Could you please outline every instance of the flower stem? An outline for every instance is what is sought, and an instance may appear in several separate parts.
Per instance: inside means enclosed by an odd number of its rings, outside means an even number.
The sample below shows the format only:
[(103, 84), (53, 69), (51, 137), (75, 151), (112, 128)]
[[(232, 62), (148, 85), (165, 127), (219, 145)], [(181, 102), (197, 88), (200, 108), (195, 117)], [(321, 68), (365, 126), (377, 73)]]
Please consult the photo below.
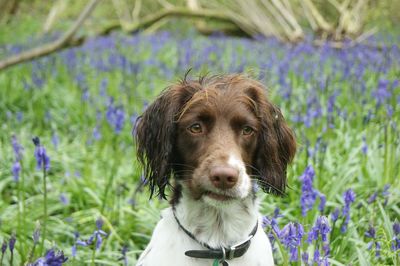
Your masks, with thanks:
[(45, 165), (44, 163), (42, 167), (43, 171), (43, 222), (41, 228), (42, 226), (42, 238), (41, 242), (40, 253), (43, 253), (45, 238), (46, 240), (46, 233), (47, 215), (47, 177)]
[[(22, 160), (20, 161), (21, 169), (20, 175), (21, 179), (19, 183), (18, 181), (18, 187), (17, 185), (18, 193), (18, 227), (19, 235), (25, 235), (25, 216), (24, 195), (24, 182), (23, 165)], [(26, 246), (25, 237), (20, 240), (22, 241), (21, 246), (21, 260), (25, 262), (25, 256)]]

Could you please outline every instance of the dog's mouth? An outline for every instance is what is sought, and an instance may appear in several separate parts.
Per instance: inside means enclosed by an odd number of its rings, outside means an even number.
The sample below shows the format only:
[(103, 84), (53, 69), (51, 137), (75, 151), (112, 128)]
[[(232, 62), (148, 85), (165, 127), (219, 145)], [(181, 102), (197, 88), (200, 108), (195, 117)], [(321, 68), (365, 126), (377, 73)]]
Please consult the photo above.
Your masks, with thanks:
[(217, 193), (209, 191), (207, 191), (202, 195), (217, 201), (221, 201), (225, 202), (226, 201), (230, 201), (236, 199), (235, 197), (227, 195)]

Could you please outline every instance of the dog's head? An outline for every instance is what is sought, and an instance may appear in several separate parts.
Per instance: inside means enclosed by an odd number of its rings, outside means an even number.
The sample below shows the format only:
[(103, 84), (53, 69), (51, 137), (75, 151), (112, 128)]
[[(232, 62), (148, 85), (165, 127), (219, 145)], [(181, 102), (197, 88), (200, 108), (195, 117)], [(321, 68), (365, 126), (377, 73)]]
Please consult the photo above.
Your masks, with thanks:
[(173, 175), (175, 179), (175, 194), (180, 194), (182, 189), (188, 192), (196, 200), (204, 200), (212, 203), (247, 197), (252, 190), (254, 180), (265, 191), (280, 195), (284, 193), (286, 185), (286, 168), (293, 158), (296, 150), (296, 143), (293, 133), (286, 123), (279, 109), (268, 100), (263, 85), (242, 75), (226, 75), (204, 78), (194, 81), (184, 80), (166, 89), (147, 109), (139, 119), (136, 126), (137, 153), (140, 161), (144, 166), (144, 173), (150, 187), (151, 195), (156, 192), (165, 199), (165, 189)]

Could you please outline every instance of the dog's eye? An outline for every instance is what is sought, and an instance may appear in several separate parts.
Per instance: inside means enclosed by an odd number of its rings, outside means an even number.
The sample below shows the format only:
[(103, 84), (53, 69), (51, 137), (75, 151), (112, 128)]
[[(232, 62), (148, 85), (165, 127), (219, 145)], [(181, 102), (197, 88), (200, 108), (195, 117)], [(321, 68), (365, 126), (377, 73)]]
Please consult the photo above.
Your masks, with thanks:
[(242, 133), (244, 135), (250, 135), (254, 133), (254, 129), (249, 126), (245, 126), (244, 128), (243, 126)]
[(189, 131), (194, 134), (198, 134), (202, 133), (202, 128), (200, 124), (198, 123), (196, 123), (194, 124), (189, 127), (188, 128)]

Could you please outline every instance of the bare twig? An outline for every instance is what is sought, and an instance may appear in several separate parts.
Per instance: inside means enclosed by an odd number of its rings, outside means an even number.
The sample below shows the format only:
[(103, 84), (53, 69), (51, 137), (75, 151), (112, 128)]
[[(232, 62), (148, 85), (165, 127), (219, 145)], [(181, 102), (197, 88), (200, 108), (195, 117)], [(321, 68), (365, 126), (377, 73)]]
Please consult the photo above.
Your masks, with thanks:
[(79, 39), (73, 39), (74, 35), (86, 19), (94, 9), (96, 5), (100, 0), (91, 0), (86, 6), (75, 22), (65, 34), (55, 41), (51, 43), (35, 48), (10, 57), (0, 61), (0, 70), (1, 70), (19, 63), (29, 61), (44, 56), (68, 46), (72, 43), (76, 42)]

